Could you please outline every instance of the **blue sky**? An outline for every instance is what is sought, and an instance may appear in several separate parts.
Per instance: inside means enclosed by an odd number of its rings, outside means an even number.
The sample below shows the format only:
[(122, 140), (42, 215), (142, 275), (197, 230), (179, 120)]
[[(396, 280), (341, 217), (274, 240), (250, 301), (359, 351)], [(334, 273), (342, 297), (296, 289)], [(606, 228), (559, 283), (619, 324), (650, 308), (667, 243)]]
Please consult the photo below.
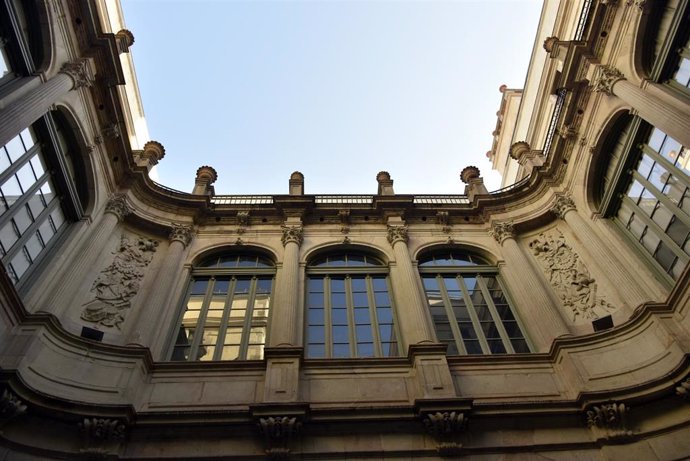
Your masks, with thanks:
[(489, 175), (490, 163), (484, 154), (490, 149), (500, 101), (499, 85), (522, 88), (541, 10), (541, 1), (332, 0), (204, 1), (122, 0), (126, 24), (136, 37), (132, 50), (150, 135), (166, 147), (166, 155), (157, 168), (162, 185), (191, 192), (197, 167), (207, 164), (217, 169), (216, 194), (287, 194), (289, 174), (296, 170), (304, 173), (306, 194), (367, 194), (376, 192), (375, 175), (382, 170), (390, 171), (396, 193), (455, 194), (464, 192), (458, 174), (466, 165), (478, 165), (491, 189), (499, 186)]

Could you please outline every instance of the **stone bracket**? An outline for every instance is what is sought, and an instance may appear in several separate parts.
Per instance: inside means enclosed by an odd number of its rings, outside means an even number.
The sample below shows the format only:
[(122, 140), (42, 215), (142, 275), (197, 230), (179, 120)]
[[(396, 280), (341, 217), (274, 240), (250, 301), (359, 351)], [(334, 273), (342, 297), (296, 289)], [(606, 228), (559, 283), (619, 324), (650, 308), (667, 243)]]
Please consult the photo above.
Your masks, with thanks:
[(466, 430), (470, 411), (472, 406), (472, 401), (468, 399), (420, 399), (415, 401), (415, 411), (420, 418), (426, 430), (436, 441), (438, 454), (442, 457), (456, 457), (461, 455), (462, 445), (458, 440), (459, 436)]
[(265, 452), (270, 459), (288, 459), (290, 456), (290, 443), (298, 436), (309, 409), (309, 405), (305, 403), (283, 404), (278, 403), (274, 404), (262, 404), (250, 406), (250, 410), (252, 417), (256, 423), (259, 431), (264, 440)]

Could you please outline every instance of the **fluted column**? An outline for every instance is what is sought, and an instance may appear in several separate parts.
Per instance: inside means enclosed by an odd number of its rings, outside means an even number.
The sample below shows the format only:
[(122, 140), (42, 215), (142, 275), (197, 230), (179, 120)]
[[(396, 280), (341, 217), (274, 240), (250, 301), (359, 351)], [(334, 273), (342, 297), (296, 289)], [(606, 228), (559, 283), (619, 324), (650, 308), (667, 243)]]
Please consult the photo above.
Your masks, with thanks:
[(398, 314), (397, 318), (401, 328), (403, 341), (407, 346), (424, 342), (433, 342), (433, 335), (428, 319), (426, 301), (420, 292), (417, 273), (414, 269), (407, 244), (408, 240), (407, 226), (402, 225), (388, 225), (387, 238), (393, 248), (396, 264), (391, 270), (392, 285), (395, 287), (394, 294), (397, 301), (396, 306)]
[(605, 274), (624, 300), (629, 301), (634, 307), (650, 299), (640, 284), (624, 267), (611, 251), (610, 246), (604, 243), (596, 232), (591, 229), (577, 211), (572, 198), (566, 195), (559, 195), (551, 210), (556, 216), (565, 221), (592, 256), (591, 261), (600, 268), (601, 273)]
[(114, 194), (107, 203), (102, 218), (85, 240), (82, 246), (76, 254), (59, 281), (54, 293), (45, 306), (40, 307), (41, 310), (52, 312), (58, 316), (66, 309), (77, 294), (79, 287), (90, 268), (94, 263), (119, 222), (123, 220), (131, 211), (124, 194)]
[(287, 222), (282, 228), (282, 243), (284, 247), (283, 263), (278, 277), (276, 290), (277, 298), (273, 306), (272, 323), (270, 339), (270, 346), (294, 346), (301, 343), (296, 334), (297, 328), (299, 292), (299, 250), (303, 240), (303, 228), (301, 224)]
[(594, 91), (601, 92), (610, 96), (616, 96), (628, 104), (638, 112), (639, 116), (681, 143), (686, 146), (690, 146), (690, 107), (686, 110), (682, 110), (665, 102), (652, 93), (639, 87), (628, 81), (619, 70), (610, 66), (598, 66), (593, 85)]
[(549, 350), (551, 344), (556, 337), (569, 333), (568, 328), (560, 312), (560, 303), (549, 294), (549, 289), (534, 270), (532, 265), (527, 256), (522, 250), (515, 239), (514, 227), (510, 222), (493, 223), (490, 233), (503, 248), (503, 255), (506, 262), (505, 270), (500, 273), (508, 280), (511, 296), (517, 303), (516, 309), (520, 314), (539, 353)]
[(163, 320), (169, 317), (169, 311), (173, 308), (174, 283), (181, 271), (185, 250), (191, 241), (193, 234), (192, 226), (173, 223), (171, 232), (169, 236), (170, 244), (164, 259), (155, 277), (155, 282), (147, 294), (143, 302), (138, 305), (137, 314), (134, 319), (130, 334), (127, 341), (128, 344), (137, 345), (153, 348), (160, 333), (160, 326), (169, 324)]
[(0, 110), (0, 145), (4, 145), (21, 131), (37, 120), (48, 111), (51, 106), (57, 102), (59, 98), (71, 91), (83, 87), (91, 86), (93, 80), (87, 59), (65, 64), (57, 74), (46, 82), (40, 85), (19, 99), (11, 103), (6, 107)]

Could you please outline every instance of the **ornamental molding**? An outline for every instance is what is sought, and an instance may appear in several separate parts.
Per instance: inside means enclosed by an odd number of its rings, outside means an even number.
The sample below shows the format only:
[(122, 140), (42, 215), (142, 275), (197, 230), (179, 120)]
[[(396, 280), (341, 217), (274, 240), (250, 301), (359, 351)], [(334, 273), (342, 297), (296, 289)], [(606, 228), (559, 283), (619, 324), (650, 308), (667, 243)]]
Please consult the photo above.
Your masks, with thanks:
[(93, 418), (84, 418), (82, 422), (78, 423), (78, 427), (81, 433), (83, 446), (80, 452), (92, 455), (104, 457), (117, 451), (120, 445), (124, 440), (126, 436), (127, 426), (123, 421), (115, 419), (91, 417)]
[(648, 3), (648, 0), (627, 0), (626, 4), (629, 6), (633, 6), (637, 8), (641, 11), (644, 11)]
[(408, 231), (408, 227), (404, 225), (396, 225), (394, 226), (388, 225), (387, 230), (387, 239), (392, 246), (399, 242), (402, 242), (406, 244), (409, 240)]
[(71, 78), (73, 85), (71, 89), (74, 90), (84, 87), (92, 87), (94, 80), (89, 63), (87, 59), (83, 59), (81, 60), (65, 63), (62, 67), (59, 72), (65, 74)]
[(611, 66), (602, 65), (597, 67), (591, 88), (595, 92), (601, 92), (609, 96), (614, 95), (613, 90), (614, 84), (621, 80), (625, 80), (625, 77), (621, 71)]
[(616, 307), (606, 301), (602, 296), (598, 295), (598, 285), (576, 252), (566, 242), (562, 232), (542, 233), (528, 244), (533, 255), (539, 263), (546, 278), (565, 309), (569, 311), (573, 324), (588, 322), (607, 315), (616, 310)]
[(627, 416), (630, 410), (625, 404), (613, 402), (592, 407), (586, 413), (586, 418), (587, 426), (596, 434), (598, 439), (615, 440), (627, 439), (632, 436), (634, 432), (627, 426)]
[(576, 206), (572, 198), (568, 195), (558, 195), (556, 201), (552, 207), (551, 212), (556, 215), (559, 219), (565, 220), (565, 216), (567, 212), (576, 210)]
[(349, 234), (351, 221), (351, 215), (350, 210), (339, 210), (338, 215), (341, 225), (340, 232), (347, 237), (347, 234)]
[(175, 241), (179, 241), (186, 248), (192, 240), (194, 231), (192, 225), (182, 225), (184, 224), (173, 223), (171, 231), (169, 235), (169, 240), (171, 243)]
[(113, 214), (117, 217), (118, 221), (122, 221), (126, 216), (132, 213), (132, 209), (128, 204), (125, 194), (118, 193), (112, 195), (106, 204), (105, 208), (105, 212)]
[(458, 456), (463, 445), (455, 440), (460, 433), (466, 429), (468, 419), (463, 412), (449, 411), (443, 412), (439, 411), (434, 413), (429, 413), (423, 416), (423, 423), (427, 431), (437, 441), (437, 451), (441, 457), (454, 456)]
[(297, 437), (301, 429), (302, 424), (296, 417), (280, 416), (259, 418), (258, 427), (265, 441), (265, 453), (272, 459), (287, 459), (290, 454), (290, 443), (292, 439)]
[(285, 225), (281, 226), (282, 232), (282, 236), (281, 240), (284, 247), (289, 243), (295, 243), (299, 246), (301, 246), (304, 237), (303, 236), (304, 230), (303, 226), (290, 226)]
[(26, 413), (27, 407), (15, 394), (8, 389), (5, 389), (0, 399), (0, 425), (4, 425), (11, 420)]
[(112, 252), (113, 258), (111, 264), (101, 271), (91, 287), (92, 299), (83, 304), (83, 309), (80, 317), (83, 320), (107, 327), (116, 327), (119, 331), (131, 306), (131, 301), (138, 293), (147, 268), (153, 257), (159, 242), (139, 236), (127, 237), (123, 235), (116, 250)]
[(515, 230), (513, 222), (494, 222), (490, 230), (489, 229), (489, 233), (501, 246), (505, 240), (510, 238), (515, 240)]

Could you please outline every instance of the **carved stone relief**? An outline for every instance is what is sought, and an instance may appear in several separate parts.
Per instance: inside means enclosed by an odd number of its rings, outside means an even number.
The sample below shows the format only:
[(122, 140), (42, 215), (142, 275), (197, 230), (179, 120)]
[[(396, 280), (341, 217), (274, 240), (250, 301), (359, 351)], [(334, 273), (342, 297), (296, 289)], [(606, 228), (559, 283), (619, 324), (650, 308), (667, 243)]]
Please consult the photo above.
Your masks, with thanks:
[(94, 298), (85, 303), (81, 316), (83, 320), (96, 323), (103, 326), (120, 328), (131, 305), (131, 300), (138, 292), (147, 267), (151, 261), (158, 245), (157, 241), (138, 236), (127, 237), (123, 235), (118, 247), (113, 253), (112, 263), (100, 272), (90, 290)]
[(458, 456), (463, 445), (455, 440), (458, 435), (466, 428), (467, 422), (467, 418), (463, 412), (447, 411), (445, 412), (437, 412), (424, 415), (423, 420), (425, 426), (430, 435), (432, 435), (437, 442), (437, 450), (440, 456)]
[(566, 309), (570, 311), (573, 323), (590, 321), (609, 314), (616, 309), (613, 305), (597, 294), (598, 285), (576, 253), (565, 241), (564, 236), (558, 231), (555, 235), (542, 233), (529, 244), (534, 256), (539, 262), (548, 280)]
[(17, 396), (7, 389), (5, 389), (0, 399), (0, 427), (12, 419), (26, 413), (27, 407)]
[(116, 419), (102, 418), (85, 418), (78, 424), (83, 440), (83, 444), (82, 453), (87, 453), (94, 456), (99, 456), (105, 458), (108, 454), (116, 452), (126, 435), (127, 428), (124, 422)]

